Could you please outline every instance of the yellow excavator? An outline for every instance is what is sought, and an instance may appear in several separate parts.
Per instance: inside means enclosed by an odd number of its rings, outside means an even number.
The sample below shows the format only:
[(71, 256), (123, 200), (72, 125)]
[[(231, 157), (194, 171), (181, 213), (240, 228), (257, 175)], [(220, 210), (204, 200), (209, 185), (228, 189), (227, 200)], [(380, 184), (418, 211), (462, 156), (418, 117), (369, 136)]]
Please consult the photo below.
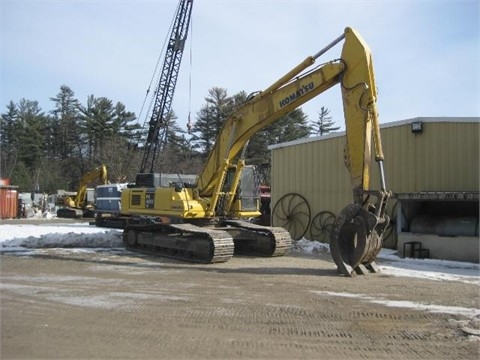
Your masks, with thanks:
[[(388, 218), (385, 213), (387, 202), (391, 194), (386, 188), (383, 166), (384, 157), (381, 142), (376, 102), (377, 97), (371, 53), (369, 48), (358, 32), (351, 28), (346, 28), (344, 33), (316, 54), (307, 58), (265, 90), (253, 95), (226, 120), (203, 169), (194, 184), (181, 181), (171, 183), (169, 187), (159, 187), (161, 174), (147, 173), (138, 174), (135, 186), (121, 191), (121, 214), (132, 217), (124, 229), (123, 238), (127, 248), (190, 261), (209, 263), (227, 261), (235, 253), (265, 256), (277, 256), (286, 254), (291, 246), (291, 236), (284, 228), (256, 225), (246, 219), (259, 216), (259, 193), (255, 183), (254, 168), (246, 165), (243, 157), (247, 145), (252, 136), (291, 111), (337, 84), (341, 85), (346, 131), (345, 164), (350, 173), (354, 201), (342, 211), (333, 230), (330, 244), (332, 256), (340, 272), (348, 276), (378, 271), (374, 261), (381, 248), (383, 231), (388, 223)], [(370, 190), (370, 170), (372, 150), (372, 139), (375, 159), (380, 169), (380, 190)], [(314, 66), (317, 59), (343, 40), (341, 58)]]
[(89, 172), (82, 176), (76, 196), (74, 197), (69, 196), (64, 199), (64, 207), (57, 210), (57, 217), (68, 218), (88, 217), (85, 215), (88, 213), (94, 214), (88, 207), (87, 201), (87, 187), (89, 183), (97, 180), (104, 184), (108, 184), (108, 174), (106, 165), (102, 164), (102, 165)]

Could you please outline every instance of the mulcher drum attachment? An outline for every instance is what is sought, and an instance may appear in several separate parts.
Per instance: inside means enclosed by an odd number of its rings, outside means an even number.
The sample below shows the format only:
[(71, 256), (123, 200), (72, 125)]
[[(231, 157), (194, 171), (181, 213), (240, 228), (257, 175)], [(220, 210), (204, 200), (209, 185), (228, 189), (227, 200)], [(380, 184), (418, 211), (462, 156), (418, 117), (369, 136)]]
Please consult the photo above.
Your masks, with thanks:
[(368, 211), (358, 204), (351, 204), (344, 209), (337, 218), (331, 233), (330, 246), (330, 251), (334, 261), (337, 266), (340, 273), (350, 277), (356, 274), (366, 274), (369, 272), (375, 273), (379, 271), (374, 261), (381, 249), (382, 245), (382, 235), (388, 220), (386, 216), (382, 219), (378, 219), (373, 213)]

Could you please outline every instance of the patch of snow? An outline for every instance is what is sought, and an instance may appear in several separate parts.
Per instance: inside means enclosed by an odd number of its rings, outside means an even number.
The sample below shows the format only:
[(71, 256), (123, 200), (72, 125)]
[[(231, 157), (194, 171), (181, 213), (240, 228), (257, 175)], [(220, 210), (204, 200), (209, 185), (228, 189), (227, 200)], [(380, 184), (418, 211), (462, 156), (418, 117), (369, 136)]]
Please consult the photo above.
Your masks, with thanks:
[(389, 249), (382, 249), (377, 258), (383, 260), (378, 266), (383, 273), (394, 276), (405, 276), (425, 279), (436, 280), (459, 281), (473, 284), (480, 285), (480, 264), (465, 262), (435, 259), (423, 259), (401, 258), (396, 255), (397, 251)]
[(0, 251), (16, 251), (23, 248), (31, 249), (42, 248), (106, 248), (119, 247), (123, 246), (122, 241), (122, 234), (121, 230), (115, 230), (96, 227), (83, 223), (61, 224), (34, 224), (24, 224), (16, 225), (6, 224), (0, 226)]
[(425, 304), (408, 301), (394, 301), (381, 298), (376, 298), (363, 294), (357, 294), (341, 292), (321, 291), (311, 291), (314, 293), (323, 296), (333, 296), (347, 298), (356, 298), (373, 303), (390, 307), (405, 308), (430, 312), (435, 313), (440, 313), (465, 316), (470, 318), (470, 317), (480, 316), (480, 309), (448, 306), (437, 305), (433, 304)]
[(303, 238), (301, 239), (293, 242), (293, 244), (292, 251), (297, 252), (312, 254), (326, 253), (330, 252), (329, 245), (329, 244), (322, 243), (317, 241), (311, 241), (307, 239)]
[(121, 292), (113, 292), (105, 295), (79, 296), (72, 296), (57, 294), (48, 296), (49, 300), (66, 304), (85, 307), (109, 309), (118, 308), (124, 308), (135, 307), (138, 301), (143, 300), (165, 301), (163, 302), (178, 301), (185, 302), (190, 301), (190, 298), (186, 296), (176, 296), (160, 294), (133, 293)]
[[(122, 230), (101, 228), (82, 222), (63, 223), (59, 222), (46, 222), (39, 220), (38, 224), (0, 224), (0, 253), (6, 252), (17, 253), (24, 255), (33, 255), (46, 249), (56, 248), (56, 251), (81, 252), (96, 251), (100, 249), (121, 252), (119, 249), (124, 249), (122, 241)], [(413, 277), (441, 281), (458, 281), (480, 286), (480, 265), (475, 263), (428, 259), (404, 259), (397, 256), (396, 250), (382, 249), (377, 258), (377, 263), (382, 273), (393, 276)], [(301, 239), (293, 243), (292, 251), (307, 254), (322, 254), (330, 252), (329, 245), (315, 241)]]
[(127, 305), (124, 300), (119, 298), (113, 300), (109, 295), (86, 296), (68, 296), (52, 295), (47, 298), (51, 301), (58, 302), (70, 305), (86, 307), (95, 308), (112, 309)]

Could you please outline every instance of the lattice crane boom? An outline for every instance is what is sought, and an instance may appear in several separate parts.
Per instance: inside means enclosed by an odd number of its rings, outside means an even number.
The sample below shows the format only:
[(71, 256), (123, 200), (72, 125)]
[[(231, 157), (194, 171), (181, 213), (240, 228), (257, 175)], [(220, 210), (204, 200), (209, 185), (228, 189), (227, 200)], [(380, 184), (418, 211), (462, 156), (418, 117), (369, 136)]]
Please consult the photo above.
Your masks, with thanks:
[(166, 141), (168, 126), (168, 116), (171, 110), (172, 103), (177, 80), (190, 22), (193, 0), (180, 0), (179, 4), (176, 11), (173, 25), (158, 85), (155, 91), (155, 100), (152, 113), (149, 122), (147, 139), (144, 148), (143, 158), (140, 170), (140, 173), (148, 172), (153, 173), (155, 163), (162, 146)]

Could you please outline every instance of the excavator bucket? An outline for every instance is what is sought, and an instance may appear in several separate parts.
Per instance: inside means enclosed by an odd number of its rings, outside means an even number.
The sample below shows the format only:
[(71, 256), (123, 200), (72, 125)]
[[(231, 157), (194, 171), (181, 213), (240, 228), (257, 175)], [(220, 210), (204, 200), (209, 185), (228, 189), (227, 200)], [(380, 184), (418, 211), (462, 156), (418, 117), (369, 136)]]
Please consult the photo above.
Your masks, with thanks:
[(337, 218), (331, 233), (330, 246), (331, 255), (340, 272), (346, 276), (352, 277), (356, 274), (367, 274), (369, 271), (375, 273), (379, 271), (374, 261), (381, 249), (382, 245), (382, 235), (388, 222), (388, 216), (384, 215), (380, 219), (373, 213), (367, 210), (358, 204), (351, 204), (344, 209)]

